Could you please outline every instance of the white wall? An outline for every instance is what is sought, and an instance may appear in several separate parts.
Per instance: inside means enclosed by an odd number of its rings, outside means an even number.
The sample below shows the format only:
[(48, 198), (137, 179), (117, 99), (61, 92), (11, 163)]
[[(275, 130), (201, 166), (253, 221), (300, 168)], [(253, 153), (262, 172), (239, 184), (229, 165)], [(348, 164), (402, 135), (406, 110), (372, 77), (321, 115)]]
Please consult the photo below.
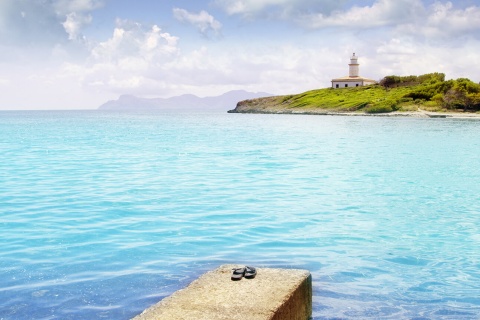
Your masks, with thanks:
[(337, 81), (332, 83), (332, 88), (336, 88), (337, 83), (339, 86), (339, 88), (345, 88), (346, 83), (349, 87), (356, 87), (358, 83), (358, 86), (363, 86), (370, 85), (376, 83), (373, 81)]
[(337, 83), (339, 86), (339, 88), (345, 88), (345, 85), (348, 85), (348, 87), (356, 87), (357, 83), (359, 85), (357, 86), (362, 86), (362, 81), (348, 82), (344, 81), (346, 82), (333, 82), (332, 85), (333, 88), (336, 88)]

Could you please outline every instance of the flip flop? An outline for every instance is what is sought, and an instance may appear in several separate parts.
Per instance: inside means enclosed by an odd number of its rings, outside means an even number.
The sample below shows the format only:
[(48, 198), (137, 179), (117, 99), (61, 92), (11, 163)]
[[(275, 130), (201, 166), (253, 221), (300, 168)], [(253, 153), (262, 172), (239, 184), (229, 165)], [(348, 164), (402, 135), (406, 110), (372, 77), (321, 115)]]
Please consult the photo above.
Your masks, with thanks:
[(236, 268), (232, 269), (231, 281), (232, 280), (236, 281), (241, 280), (241, 279), (245, 274), (245, 272), (246, 268), (244, 267), (240, 267), (242, 268)]
[(253, 279), (257, 275), (256, 268), (247, 266), (246, 265), (245, 270), (244, 277), (247, 279)]

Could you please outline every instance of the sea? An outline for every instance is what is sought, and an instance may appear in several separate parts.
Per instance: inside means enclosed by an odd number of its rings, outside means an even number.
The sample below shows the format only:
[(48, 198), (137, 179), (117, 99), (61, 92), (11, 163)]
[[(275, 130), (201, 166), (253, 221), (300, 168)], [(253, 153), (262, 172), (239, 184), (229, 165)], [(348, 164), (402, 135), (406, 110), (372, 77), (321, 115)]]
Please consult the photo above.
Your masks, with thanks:
[[(371, 117), (216, 113), (106, 112), (91, 111), (0, 111), (0, 319), (129, 319), (190, 283), (204, 273), (223, 264), (247, 265), (262, 268), (306, 269), (311, 272), (313, 280), (313, 319), (480, 319), (480, 120), (447, 118)], [(253, 297), (243, 296), (232, 302), (240, 304)]]

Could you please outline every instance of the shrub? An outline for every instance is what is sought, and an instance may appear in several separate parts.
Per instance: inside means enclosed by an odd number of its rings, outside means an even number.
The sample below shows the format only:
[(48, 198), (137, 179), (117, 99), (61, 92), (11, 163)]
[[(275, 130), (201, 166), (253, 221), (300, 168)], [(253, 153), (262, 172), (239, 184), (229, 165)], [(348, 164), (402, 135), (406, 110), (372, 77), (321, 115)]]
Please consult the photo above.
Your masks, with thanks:
[(435, 95), (431, 98), (431, 100), (436, 102), (438, 103), (442, 103), (444, 98), (444, 95), (440, 93), (439, 93)]
[(399, 82), (399, 77), (395, 76), (387, 76), (380, 80), (379, 84), (384, 87), (387, 88), (393, 87), (393, 86)]
[(418, 77), (419, 83), (427, 83), (432, 84), (438, 82), (444, 82), (445, 80), (445, 74), (443, 73), (429, 73), (431, 74), (426, 74), (419, 76)]
[(372, 113), (370, 114), (377, 113), (387, 113), (395, 111), (390, 107), (392, 106), (384, 105), (371, 105), (373, 106), (368, 106), (365, 110), (366, 113)]
[(480, 85), (477, 84), (468, 79), (464, 78), (460, 78), (455, 81), (454, 89), (468, 93), (476, 93), (480, 92)]
[(398, 110), (398, 105), (397, 101), (390, 99), (386, 99), (371, 105), (369, 105), (365, 108), (365, 112), (368, 113), (385, 113), (392, 112)]
[(281, 102), (282, 103), (284, 103), (288, 101), (293, 98), (293, 95), (286, 95), (288, 96), (284, 96)]
[(403, 112), (414, 111), (418, 111), (418, 107), (415, 105), (403, 105), (405, 106), (400, 106), (399, 111), (405, 111)]
[(357, 110), (360, 109), (367, 107), (369, 104), (369, 102), (363, 102), (359, 104), (353, 107), (357, 109)]
[(441, 105), (435, 101), (428, 101), (424, 103), (424, 106), (429, 107), (438, 107)]
[(445, 81), (445, 74), (441, 73), (429, 73), (431, 74), (426, 74), (419, 76), (413, 76), (415, 75), (407, 76), (394, 76), (396, 75), (387, 76), (380, 80), (379, 84), (385, 88), (389, 88), (403, 86), (409, 86), (421, 84), (431, 84), (440, 83)]
[(413, 102), (413, 98), (407, 97), (401, 97), (403, 98), (399, 99), (399, 103), (404, 103)]
[(468, 108), (474, 110), (480, 110), (480, 93), (468, 93), (466, 99)]

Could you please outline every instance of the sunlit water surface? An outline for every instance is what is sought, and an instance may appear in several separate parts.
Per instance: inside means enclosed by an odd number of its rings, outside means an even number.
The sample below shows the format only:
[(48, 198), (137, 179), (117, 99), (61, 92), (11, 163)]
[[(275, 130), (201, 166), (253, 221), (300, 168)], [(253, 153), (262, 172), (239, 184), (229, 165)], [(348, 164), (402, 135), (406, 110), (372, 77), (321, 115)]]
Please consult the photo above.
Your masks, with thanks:
[(246, 264), (259, 267), (301, 268), (310, 270), (313, 276), (313, 319), (480, 319), (480, 120), (273, 115), (207, 114), (122, 114), (86, 111), (82, 112), (0, 112), (0, 319), (128, 319), (189, 283), (203, 273), (225, 263)]

